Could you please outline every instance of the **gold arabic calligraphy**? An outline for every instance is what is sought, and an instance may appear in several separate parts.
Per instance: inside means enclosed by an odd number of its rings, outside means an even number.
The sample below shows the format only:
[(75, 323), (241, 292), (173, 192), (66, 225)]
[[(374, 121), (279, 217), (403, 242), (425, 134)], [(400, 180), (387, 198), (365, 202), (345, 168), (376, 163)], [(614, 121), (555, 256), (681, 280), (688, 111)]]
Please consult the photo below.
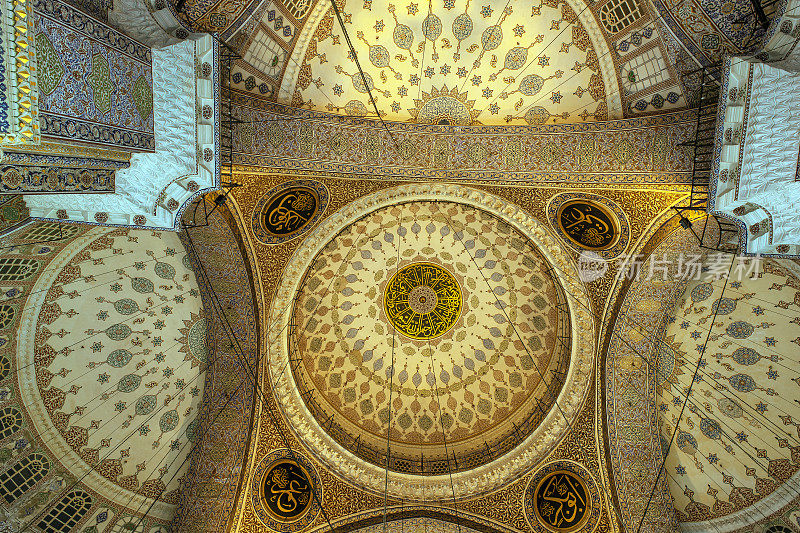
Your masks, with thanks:
[(286, 461), (277, 464), (265, 475), (265, 498), (267, 507), (276, 518), (282, 521), (291, 521), (300, 518), (309, 506), (311, 502), (311, 488), (306, 475), (300, 467), (294, 463)]
[(564, 471), (559, 471), (550, 474), (543, 479), (538, 486), (534, 495), (537, 514), (542, 522), (554, 529), (561, 531), (572, 531), (583, 525), (584, 519), (588, 517), (588, 492), (582, 480), (570, 472)]
[(431, 339), (440, 336), (450, 329), (459, 317), (462, 306), (462, 297), (461, 290), (455, 278), (446, 269), (431, 263), (413, 263), (402, 268), (393, 276), (386, 286), (384, 294), (384, 306), (388, 319), (399, 332), (414, 339)]
[(569, 203), (563, 207), (559, 216), (559, 223), (566, 234), (576, 243), (592, 249), (598, 249), (607, 247), (613, 242), (616, 232), (610, 216), (597, 206), (581, 201)]
[(285, 191), (274, 197), (265, 210), (264, 219), (264, 224), (267, 230), (275, 235), (287, 235), (300, 229), (316, 214), (317, 201), (312, 191), (304, 188), (298, 188)]

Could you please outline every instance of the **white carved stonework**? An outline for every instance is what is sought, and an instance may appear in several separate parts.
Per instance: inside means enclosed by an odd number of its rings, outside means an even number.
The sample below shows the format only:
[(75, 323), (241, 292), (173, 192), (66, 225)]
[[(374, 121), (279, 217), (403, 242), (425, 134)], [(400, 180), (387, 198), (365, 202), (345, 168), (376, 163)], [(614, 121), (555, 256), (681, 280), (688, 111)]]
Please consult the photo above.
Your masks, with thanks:
[(800, 72), (800, 48), (798, 44), (800, 40), (800, 0), (788, 0), (782, 4), (782, 8), (776, 15), (771, 23), (764, 41), (764, 47), (758, 57), (771, 65), (787, 70)]
[(800, 210), (796, 207), (800, 197), (800, 182), (798, 176), (800, 139), (800, 74), (779, 69), (750, 58), (732, 57), (728, 61), (717, 123), (716, 154), (718, 158), (711, 177), (710, 211), (737, 219), (745, 228), (744, 253), (795, 255), (800, 254)]
[(134, 38), (152, 48), (162, 48), (179, 42), (185, 39), (188, 34), (185, 30), (183, 36), (179, 30), (183, 30), (183, 27), (170, 10), (166, 0), (116, 0), (113, 4), (113, 8), (108, 14), (109, 21), (129, 36)]
[(185, 204), (198, 193), (219, 188), (218, 110), (219, 94), (214, 40), (207, 34), (196, 40), (189, 40), (153, 51), (153, 70), (156, 153), (137, 153), (132, 156), (130, 168), (116, 171), (116, 192), (112, 194), (64, 194), (24, 196), (32, 217), (127, 226), (174, 229)]

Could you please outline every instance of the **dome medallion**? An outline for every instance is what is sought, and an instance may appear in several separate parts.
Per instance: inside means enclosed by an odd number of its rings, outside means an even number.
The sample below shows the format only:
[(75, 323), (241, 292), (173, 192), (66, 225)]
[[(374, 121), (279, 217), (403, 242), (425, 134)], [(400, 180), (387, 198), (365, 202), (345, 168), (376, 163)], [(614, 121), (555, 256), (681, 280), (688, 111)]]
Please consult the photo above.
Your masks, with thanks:
[[(574, 389), (576, 382), (587, 380), (591, 348), (591, 319), (576, 320), (572, 296), (586, 297), (582, 285), (564, 291), (562, 269), (574, 269), (550, 239), (545, 253), (537, 239), (504, 210), (476, 204), (475, 198), (398, 194), (416, 187), (378, 192), (386, 201), (364, 198), (328, 218), (295, 252), (273, 305), (269, 363), (280, 404), (294, 431), (315, 455), (345, 477), (364, 487), (381, 491), (389, 447), (389, 492), (420, 498), (419, 489), (426, 491), (425, 498), (444, 497), (453, 490), (445, 479), (452, 472), (456, 493), (473, 493), (505, 479), (516, 469), (533, 467), (532, 460), (569, 426), (555, 401), (568, 417), (575, 413), (586, 388)], [(482, 468), (492, 468), (496, 476), (481, 474)], [(279, 312), (284, 301), (292, 313)], [(280, 373), (287, 361), (292, 373)]]

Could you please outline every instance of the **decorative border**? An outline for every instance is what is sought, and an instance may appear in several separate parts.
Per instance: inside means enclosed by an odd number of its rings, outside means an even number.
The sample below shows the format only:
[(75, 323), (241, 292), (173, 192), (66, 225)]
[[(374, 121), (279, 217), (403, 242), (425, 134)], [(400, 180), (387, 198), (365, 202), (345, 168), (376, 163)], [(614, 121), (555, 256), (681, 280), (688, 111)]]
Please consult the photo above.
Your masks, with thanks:
[[(356, 200), (330, 216), (312, 231), (287, 262), (282, 279), (270, 307), (268, 322), (265, 327), (267, 352), (262, 372), (270, 381), (271, 387), (291, 430), (322, 465), (360, 488), (372, 493), (419, 501), (472, 497), (491, 491), (519, 478), (541, 461), (567, 433), (586, 399), (595, 359), (594, 338), (595, 323), (591, 314), (588, 294), (569, 255), (543, 225), (521, 208), (503, 199), (485, 192), (456, 185), (431, 183), (400, 186), (379, 191)], [(341, 230), (372, 211), (391, 205), (420, 200), (425, 201), (452, 201), (485, 210), (508, 223), (531, 240), (554, 269), (554, 274), (565, 291), (569, 310), (572, 342), (570, 365), (557, 401), (536, 429), (516, 448), (489, 463), (473, 469), (448, 475), (423, 476), (391, 472), (363, 460), (341, 446), (324, 430), (308, 409), (292, 376), (282, 371), (289, 362), (289, 349), (286, 332), (291, 313), (292, 303), (306, 271), (320, 250)]]
[(552, 530), (538, 520), (533, 500), (533, 491), (547, 475), (559, 471), (567, 471), (582, 479), (587, 489), (591, 503), (590, 513), (583, 520), (583, 524), (570, 532), (590, 533), (595, 530), (599, 523), (602, 511), (602, 500), (597, 483), (589, 471), (578, 463), (568, 460), (559, 460), (548, 463), (539, 470), (528, 480), (523, 496), (524, 515), (529, 526), (535, 533), (552, 533)]
[[(251, 216), (251, 229), (258, 241), (264, 244), (282, 244), (292, 240), (306, 233), (315, 225), (325, 212), (329, 202), (329, 192), (326, 186), (318, 181), (302, 179), (285, 182), (267, 191), (256, 203)], [(265, 228), (261, 221), (261, 215), (263, 210), (277, 194), (294, 187), (304, 187), (313, 190), (317, 196), (317, 208), (313, 216), (302, 226), (296, 230), (286, 235), (274, 235)]]
[[(628, 217), (620, 206), (608, 198), (588, 192), (562, 192), (552, 197), (548, 202), (546, 212), (549, 223), (562, 240), (571, 248), (579, 252), (588, 251), (595, 253), (605, 260), (612, 260), (626, 251), (630, 241), (631, 231)], [(586, 248), (574, 243), (570, 237), (564, 232), (558, 220), (558, 215), (561, 207), (568, 202), (574, 200), (584, 200), (596, 204), (605, 211), (613, 215), (611, 220), (616, 223), (617, 237), (612, 246), (606, 249), (598, 250)]]
[[(274, 450), (263, 457), (251, 476), (250, 487), (251, 505), (260, 521), (266, 526), (275, 531), (299, 532), (305, 529), (315, 521), (321, 510), (322, 493), (323, 487), (318, 474), (312, 463), (303, 455), (286, 448)], [(312, 503), (301, 518), (293, 522), (281, 522), (273, 519), (270, 513), (263, 505), (261, 496), (262, 478), (271, 466), (278, 462), (287, 460), (294, 461), (313, 479), (309, 480), (316, 494), (312, 499)]]

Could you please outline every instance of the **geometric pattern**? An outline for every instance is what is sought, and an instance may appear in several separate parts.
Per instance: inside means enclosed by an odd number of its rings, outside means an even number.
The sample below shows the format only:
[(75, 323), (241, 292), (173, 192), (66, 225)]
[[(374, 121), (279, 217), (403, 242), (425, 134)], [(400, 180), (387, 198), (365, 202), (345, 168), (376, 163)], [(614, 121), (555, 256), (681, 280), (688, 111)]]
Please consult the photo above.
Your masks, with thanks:
[(606, 50), (596, 49), (573, 7), (563, 0), (547, 0), (528, 5), (516, 2), (471, 2), (464, 0), (438, 0), (432, 3), (356, 3), (342, 9), (364, 75), (361, 79), (331, 8), (323, 17), (309, 20), (302, 32), (313, 36), (293, 51), (300, 68), (295, 68), (283, 79), (280, 102), (296, 106), (310, 102), (313, 109), (356, 116), (375, 115), (367, 90), (369, 89), (382, 115), (391, 120), (433, 124), (535, 124), (605, 120), (609, 114), (605, 84), (599, 58), (608, 54)]

